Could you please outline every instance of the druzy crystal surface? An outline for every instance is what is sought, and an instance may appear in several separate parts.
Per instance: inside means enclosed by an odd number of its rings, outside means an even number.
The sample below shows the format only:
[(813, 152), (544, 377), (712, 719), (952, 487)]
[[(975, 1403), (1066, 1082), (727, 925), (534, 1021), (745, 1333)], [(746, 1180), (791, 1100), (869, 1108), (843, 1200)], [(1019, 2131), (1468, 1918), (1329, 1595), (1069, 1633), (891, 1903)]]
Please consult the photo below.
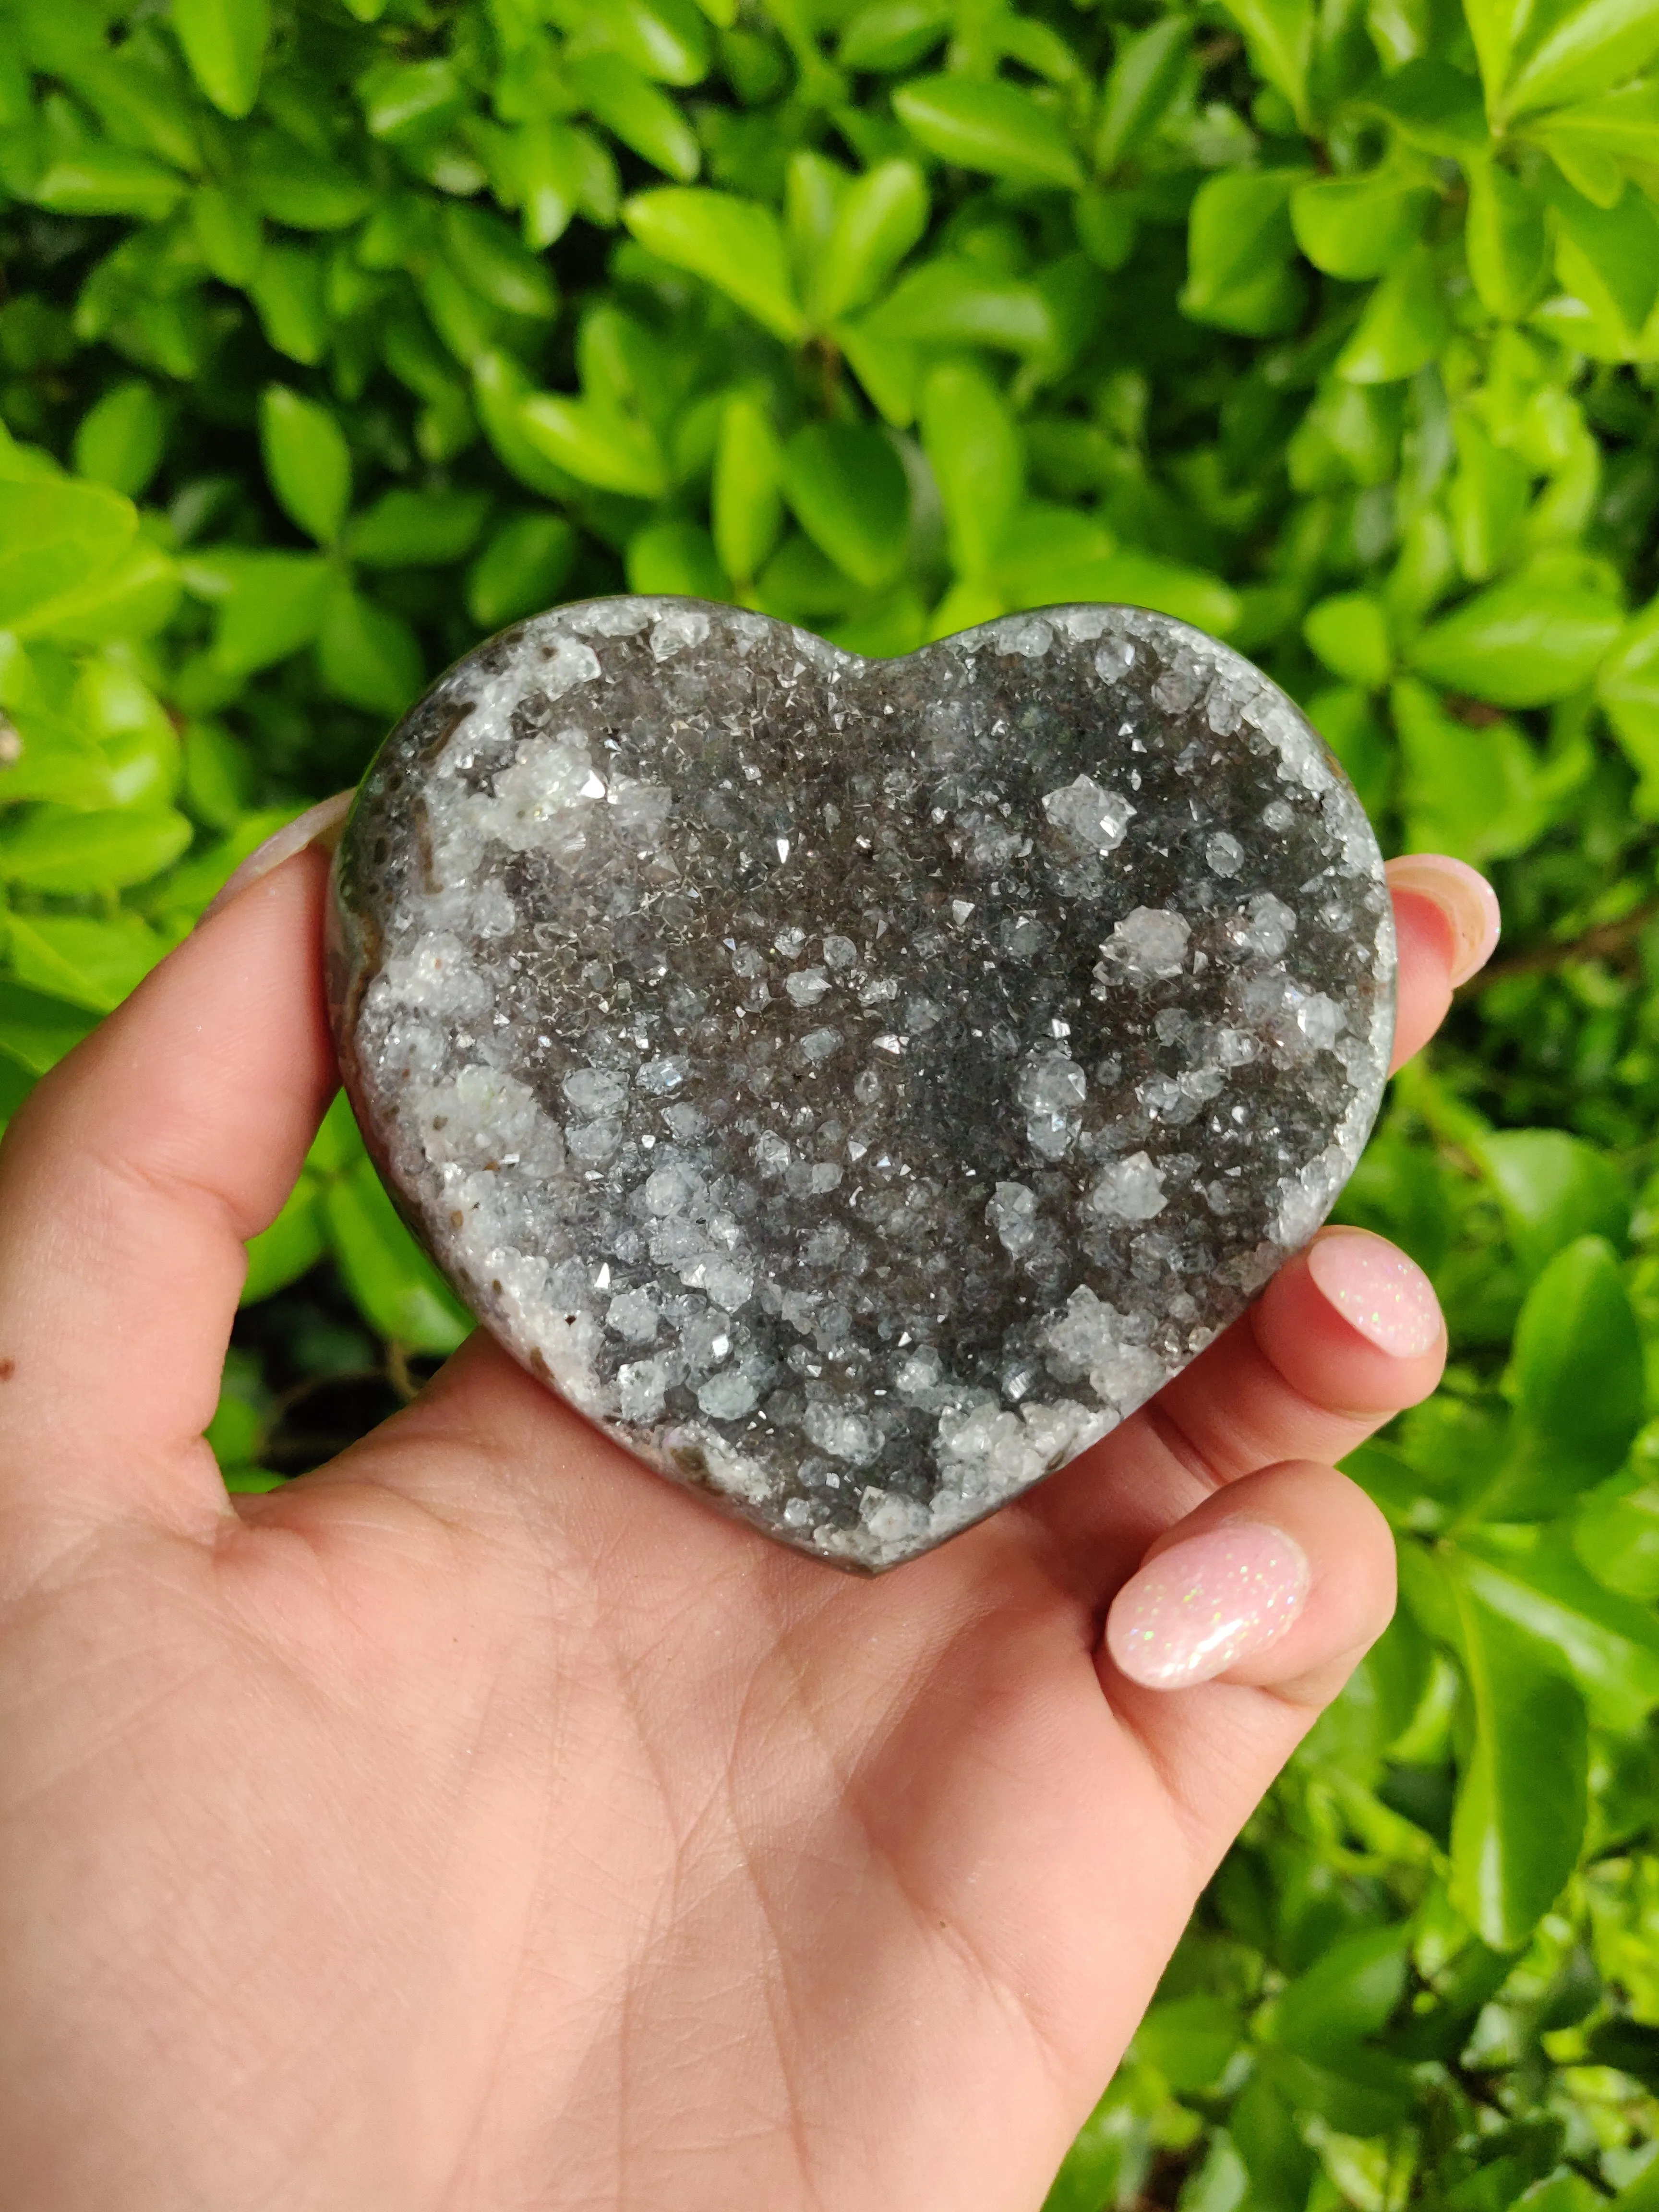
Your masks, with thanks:
[(398, 1202), (463, 1297), (521, 1361), (643, 1459), (787, 1543), (841, 1566), (878, 1571), (930, 1547), (1017, 1495), (1107, 1433), (1197, 1354), (1319, 1224), (1357, 1158), (1378, 1105), (1392, 1035), (1394, 939), (1378, 850), (1351, 787), (1297, 710), (1248, 661), (1176, 621), (1125, 607), (1077, 606), (1000, 619), (895, 662), (867, 662), (763, 616), (684, 600), (627, 597), (573, 605), (507, 630), (458, 664), (392, 732), (365, 781), (338, 856), (331, 981), (345, 1079), (372, 1148)]

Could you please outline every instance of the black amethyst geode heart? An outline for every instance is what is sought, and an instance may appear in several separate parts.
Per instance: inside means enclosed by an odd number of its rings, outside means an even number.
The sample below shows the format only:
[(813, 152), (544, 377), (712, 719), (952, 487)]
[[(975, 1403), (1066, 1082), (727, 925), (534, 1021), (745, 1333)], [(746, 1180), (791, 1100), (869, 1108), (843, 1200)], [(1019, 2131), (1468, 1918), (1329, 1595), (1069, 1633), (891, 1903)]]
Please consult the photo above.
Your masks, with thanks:
[(1137, 610), (1085, 605), (998, 620), (894, 662), (868, 662), (767, 617), (690, 600), (623, 597), (566, 607), (498, 635), (451, 670), (391, 734), (362, 785), (339, 854), (332, 984), (342, 1063), (356, 1114), (393, 1194), (462, 1297), (519, 1358), (653, 1468), (709, 1493), (772, 1537), (845, 1567), (880, 1570), (929, 1548), (1015, 1496), (1104, 1435), (1200, 1351), (1319, 1224), (1355, 1163), (1379, 1103), (1393, 1028), (1392, 918), (1376, 842), (1348, 782), (1297, 708), (1245, 659), (1178, 622)]

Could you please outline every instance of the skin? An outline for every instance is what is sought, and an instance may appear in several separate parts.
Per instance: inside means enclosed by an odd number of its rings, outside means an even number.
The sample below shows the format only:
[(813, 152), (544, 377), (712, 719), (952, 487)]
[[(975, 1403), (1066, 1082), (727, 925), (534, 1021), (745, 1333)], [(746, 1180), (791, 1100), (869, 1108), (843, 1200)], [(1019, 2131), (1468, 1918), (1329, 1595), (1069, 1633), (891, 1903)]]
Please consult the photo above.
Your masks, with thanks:
[[(330, 1466), (267, 1497), (228, 1501), (204, 1441), (251, 1235), (276, 1214), (336, 1081), (317, 978), (324, 858), (306, 851), (230, 901), (36, 1091), (0, 1151), (0, 2201), (59, 2212), (599, 2212), (1031, 2211), (1135, 2027), (1201, 1886), (1285, 1759), (1390, 1614), (1393, 1548), (1376, 1510), (1328, 1463), (1436, 1383), (1444, 1351), (1392, 1359), (1359, 1337), (1293, 1261), (1247, 1316), (1142, 1413), (1023, 1502), (887, 1579), (860, 1583), (772, 1547), (642, 1469), (477, 1336), (410, 1407)], [(1311, 1599), (1282, 1640), (1218, 1682), (1164, 1694), (1127, 1682), (1101, 1653), (1106, 1607), (1149, 1550), (1241, 1510), (1293, 1534), (1313, 1566)], [(1446, 1010), (1455, 944), (1429, 899), (1401, 896), (1401, 1046), (1419, 1046)]]

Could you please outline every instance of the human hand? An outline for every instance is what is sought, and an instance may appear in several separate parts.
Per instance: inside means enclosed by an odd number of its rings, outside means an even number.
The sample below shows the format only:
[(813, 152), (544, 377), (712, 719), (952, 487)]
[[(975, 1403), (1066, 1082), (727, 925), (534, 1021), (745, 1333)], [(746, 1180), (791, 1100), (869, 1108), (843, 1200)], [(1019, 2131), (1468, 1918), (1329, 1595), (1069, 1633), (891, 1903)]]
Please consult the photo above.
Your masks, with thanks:
[[(1437, 1382), (1445, 1342), (1427, 1280), (1376, 1237), (1329, 1231), (1202, 1358), (1101, 1445), (996, 1516), (881, 1582), (858, 1582), (767, 1543), (645, 1470), (477, 1335), (410, 1407), (329, 1466), (261, 1498), (228, 1500), (205, 1442), (250, 1236), (276, 1213), (337, 1080), (319, 990), (323, 857), (302, 851), (234, 896), (33, 1095), (0, 1151), (0, 2160), (8, 2204), (62, 2212), (418, 2212), (1031, 2211), (1136, 2025), (1203, 1882), (1291, 1750), (1389, 1616), (1393, 1547), (1376, 1510), (1329, 1464)], [(1496, 933), (1489, 893), (1455, 862), (1395, 867), (1401, 957), (1400, 1058), (1423, 1043)], [(1207, 1647), (1190, 1626), (1196, 1589), (1222, 1617)]]

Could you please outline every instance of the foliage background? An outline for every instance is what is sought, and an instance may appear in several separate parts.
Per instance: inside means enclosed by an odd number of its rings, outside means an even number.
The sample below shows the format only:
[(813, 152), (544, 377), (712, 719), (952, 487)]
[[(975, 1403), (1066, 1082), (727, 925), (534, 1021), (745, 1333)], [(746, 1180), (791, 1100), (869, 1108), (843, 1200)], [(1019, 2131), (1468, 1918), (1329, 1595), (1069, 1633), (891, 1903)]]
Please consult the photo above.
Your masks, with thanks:
[[(1449, 849), (1494, 871), (1508, 936), (1425, 1066), (1403, 1076), (1344, 1209), (1398, 1238), (1435, 1276), (1455, 1341), (1446, 1389), (1354, 1462), (1399, 1532), (1402, 1614), (1212, 1885), (1135, 2047), (1054, 2185), (1054, 2207), (1455, 2208), (1659, 2206), (1659, 0), (0, 0), (0, 1114), (180, 936), (236, 860), (298, 807), (356, 779), (387, 720), (478, 635), (550, 600), (630, 586), (735, 599), (884, 653), (1006, 610), (1082, 598), (1138, 599), (1226, 634), (1300, 698), (1345, 760), (1389, 847)], [(213, 1439), (233, 1487), (263, 1487), (315, 1462), (407, 1394), (465, 1323), (400, 1231), (337, 1105), (283, 1219), (258, 1242)]]

